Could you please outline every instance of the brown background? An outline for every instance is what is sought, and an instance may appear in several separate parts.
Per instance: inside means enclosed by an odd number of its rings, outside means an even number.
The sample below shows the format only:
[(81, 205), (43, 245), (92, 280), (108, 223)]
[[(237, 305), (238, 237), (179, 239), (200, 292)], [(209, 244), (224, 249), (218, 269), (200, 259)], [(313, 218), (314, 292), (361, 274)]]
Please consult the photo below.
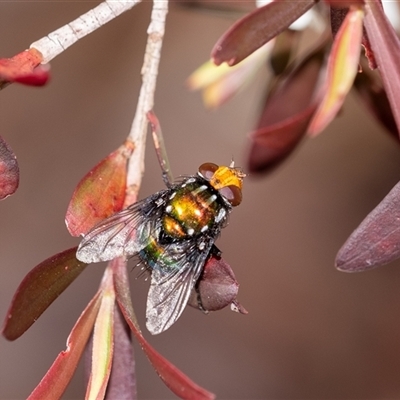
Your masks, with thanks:
[[(333, 266), (335, 254), (350, 233), (400, 178), (399, 163), (400, 149), (350, 95), (341, 116), (318, 138), (308, 141), (277, 171), (262, 180), (250, 177), (245, 182), (243, 204), (233, 213), (230, 225), (217, 242), (241, 283), (239, 299), (250, 312), (246, 317), (226, 310), (206, 316), (190, 308), (167, 333), (149, 339), (156, 348), (197, 382), (224, 399), (370, 399), (400, 398), (400, 264), (396, 263), (367, 273), (350, 275), (338, 272)], [(12, 85), (0, 94), (0, 133), (12, 146), (20, 162), (21, 180), (18, 193), (0, 203), (0, 315), (3, 319), (15, 288), (30, 269), (49, 256), (77, 244), (78, 240), (70, 237), (64, 226), (65, 211), (76, 183), (90, 168), (123, 141), (129, 129), (136, 104), (150, 3), (137, 7), (78, 43), (52, 62), (52, 80), (49, 86), (39, 89)], [(228, 163), (233, 155), (238, 164), (243, 164), (246, 145), (245, 133), (253, 127), (261, 94), (262, 80), (255, 84), (217, 112), (205, 112), (198, 94), (189, 93), (184, 86), (185, 78), (209, 56), (210, 49), (219, 36), (232, 22), (229, 18), (203, 13), (195, 13), (175, 6), (170, 10), (156, 98), (156, 110), (164, 131), (173, 170), (176, 175), (193, 173), (202, 162)], [(93, 265), (67, 290), (22, 338), (12, 343), (0, 338), (0, 399), (23, 399), (30, 393), (64, 345), (70, 329), (98, 286), (104, 266)], [(1, 2), (0, 7), (0, 55), (7, 58), (26, 48), (30, 43), (75, 18), (95, 5), (91, 2), (34, 1), (30, 2)], [(155, 374), (136, 345), (139, 398), (146, 399), (174, 398)], [(163, 188), (153, 150), (149, 145), (142, 197)], [(147, 283), (136, 279), (132, 272), (132, 290), (138, 316), (143, 326)], [(64, 395), (66, 399), (82, 399), (84, 386), (81, 369)]]

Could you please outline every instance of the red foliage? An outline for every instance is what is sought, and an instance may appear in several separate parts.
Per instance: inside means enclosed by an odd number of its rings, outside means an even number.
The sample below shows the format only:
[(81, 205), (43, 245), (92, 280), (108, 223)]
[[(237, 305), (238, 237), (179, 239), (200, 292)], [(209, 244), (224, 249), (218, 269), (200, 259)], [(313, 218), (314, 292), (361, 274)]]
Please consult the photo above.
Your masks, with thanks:
[(16, 157), (11, 148), (4, 140), (1, 136), (0, 138), (0, 200), (3, 199), (12, 194), (17, 190), (19, 183), (19, 168), (18, 163)]
[(39, 317), (52, 303), (76, 278), (84, 269), (86, 265), (75, 258), (76, 246), (50, 257), (35, 267), (28, 273), (19, 286), (15, 294), (7, 314), (3, 330), (3, 335), (9, 340), (14, 340), (21, 336)]
[(132, 306), (129, 286), (129, 282), (126, 269), (126, 261), (119, 259), (113, 260), (114, 282), (117, 302), (128, 325), (141, 346), (146, 355), (161, 379), (162, 379), (168, 388), (178, 396), (185, 399), (201, 400), (214, 399), (214, 395), (199, 386), (191, 380), (177, 368), (154, 349), (145, 339), (140, 329)]
[(39, 51), (35, 49), (29, 49), (14, 56), (14, 57), (7, 59), (0, 59), (0, 89), (13, 82), (23, 83), (24, 84), (34, 86), (42, 86), (46, 84), (49, 79), (49, 67), (47, 66), (40, 65), (43, 59)]
[(365, 219), (355, 231), (351, 235), (338, 253), (336, 260), (336, 265), (339, 270), (347, 272), (358, 272), (388, 263), (400, 257), (400, 183), (398, 183), (382, 201)]
[(72, 236), (78, 236), (82, 234), (86, 234), (94, 225), (122, 209), (124, 205), (126, 186), (127, 162), (133, 150), (132, 143), (128, 141), (104, 159), (91, 170), (84, 177), (79, 183), (73, 194), (67, 210), (65, 222), (69, 231)]
[(303, 60), (288, 76), (284, 76), (279, 79), (273, 91), (269, 93), (257, 129), (250, 134), (250, 149), (248, 159), (248, 168), (250, 172), (256, 173), (268, 171), (275, 167), (293, 151), (306, 133), (309, 122), (316, 108), (315, 93), (323, 60), (323, 50), (318, 50)]
[(226, 62), (231, 66), (237, 64), (257, 49), (287, 28), (294, 21), (314, 5), (317, 0), (304, 0), (300, 1), (275, 1), (257, 9), (236, 22), (218, 41), (213, 48), (211, 55), (216, 65)]
[(72, 330), (67, 340), (66, 350), (60, 352), (54, 362), (40, 382), (29, 396), (27, 400), (60, 399), (68, 385), (76, 369), (92, 331), (93, 327), (101, 302), (101, 292), (99, 291), (94, 297), (82, 313)]

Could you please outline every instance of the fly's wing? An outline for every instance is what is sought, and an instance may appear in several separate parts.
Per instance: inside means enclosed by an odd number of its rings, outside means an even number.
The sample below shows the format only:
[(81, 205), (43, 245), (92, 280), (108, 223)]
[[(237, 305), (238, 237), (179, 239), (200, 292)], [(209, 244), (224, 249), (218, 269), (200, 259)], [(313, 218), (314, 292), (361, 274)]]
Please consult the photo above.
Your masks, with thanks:
[(158, 264), (152, 267), (151, 283), (147, 299), (146, 314), (146, 328), (153, 334), (158, 334), (164, 331), (173, 325), (180, 316), (185, 308), (192, 290), (196, 283), (202, 270), (211, 247), (213, 243), (213, 239), (209, 239), (201, 251), (196, 243), (186, 246), (179, 245), (178, 250), (174, 244), (165, 247), (165, 255), (173, 254), (174, 263), (172, 267), (168, 267)]
[(87, 263), (93, 263), (103, 261), (107, 261), (122, 256), (130, 257), (138, 252), (148, 244), (151, 233), (159, 222), (159, 218), (162, 212), (163, 197), (166, 191), (164, 191), (138, 202), (102, 221), (84, 236), (78, 248), (76, 256), (78, 260)]

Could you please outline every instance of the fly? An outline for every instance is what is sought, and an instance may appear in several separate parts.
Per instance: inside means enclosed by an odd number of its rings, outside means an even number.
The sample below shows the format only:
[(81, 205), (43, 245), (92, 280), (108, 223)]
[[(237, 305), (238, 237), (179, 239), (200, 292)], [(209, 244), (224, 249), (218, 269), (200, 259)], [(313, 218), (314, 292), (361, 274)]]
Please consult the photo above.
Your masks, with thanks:
[(151, 272), (151, 282), (146, 304), (146, 325), (151, 334), (158, 334), (166, 330), (180, 317), (197, 282), (222, 228), (226, 226), (228, 217), (233, 207), (238, 206), (242, 199), (242, 182), (245, 174), (231, 162), (231, 166), (221, 166), (211, 163), (205, 163), (200, 166), (196, 175), (182, 178), (177, 182), (169, 184), (167, 188), (138, 202), (102, 221), (83, 237), (77, 251), (77, 257), (81, 262), (92, 263), (109, 260), (119, 257), (129, 257), (136, 256)]

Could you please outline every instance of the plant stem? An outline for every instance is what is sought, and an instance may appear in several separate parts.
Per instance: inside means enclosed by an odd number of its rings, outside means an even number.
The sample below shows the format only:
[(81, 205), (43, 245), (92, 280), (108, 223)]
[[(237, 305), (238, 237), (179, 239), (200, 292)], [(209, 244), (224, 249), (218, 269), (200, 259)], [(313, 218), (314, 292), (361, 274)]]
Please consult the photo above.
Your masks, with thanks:
[(168, 10), (168, 0), (154, 0), (150, 24), (147, 32), (148, 36), (143, 65), (142, 68), (142, 84), (140, 92), (135, 115), (128, 138), (134, 144), (134, 151), (133, 155), (130, 159), (128, 168), (126, 205), (133, 203), (136, 199), (144, 171), (144, 159), (148, 122), (146, 114), (153, 109), (154, 101), (154, 96), (162, 45), (165, 29), (165, 23)]
[(121, 0), (106, 0), (97, 6), (68, 24), (52, 32), (48, 35), (31, 44), (30, 48), (35, 48), (42, 54), (43, 58), (42, 63), (47, 63), (60, 54), (69, 47), (82, 38), (96, 30), (119, 15), (132, 8), (142, 0), (131, 0), (127, 1)]

